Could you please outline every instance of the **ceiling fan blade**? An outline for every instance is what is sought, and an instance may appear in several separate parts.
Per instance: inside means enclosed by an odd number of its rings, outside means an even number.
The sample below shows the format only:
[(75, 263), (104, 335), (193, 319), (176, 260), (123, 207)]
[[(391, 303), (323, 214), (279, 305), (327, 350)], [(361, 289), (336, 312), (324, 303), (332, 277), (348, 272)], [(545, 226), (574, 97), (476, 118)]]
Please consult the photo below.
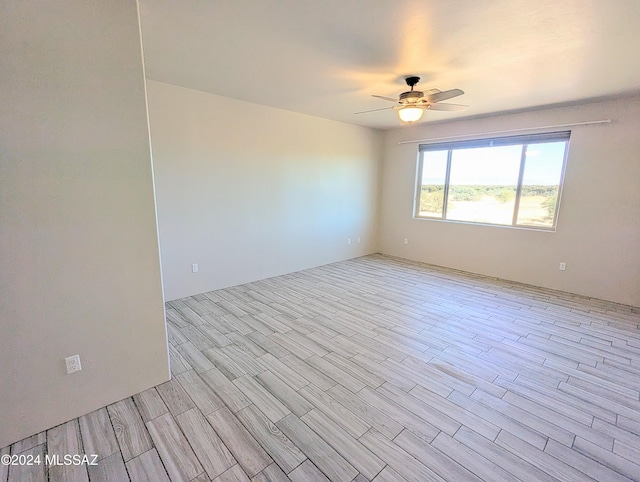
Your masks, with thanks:
[(388, 97), (376, 95), (372, 95), (372, 97), (378, 98), (389, 101), (396, 102), (397, 104), (398, 100), (399, 99), (396, 99)]
[(431, 104), (450, 99), (464, 94), (464, 91), (457, 89), (452, 89), (446, 91), (440, 92), (425, 96), (424, 99)]
[(438, 103), (436, 104), (430, 104), (427, 108), (428, 110), (443, 111), (461, 111), (465, 110), (470, 107), (466, 105), (442, 103)]
[(375, 109), (357, 112), (354, 113), (354, 115), (356, 115), (373, 112), (392, 109), (395, 107), (391, 106), (393, 107), (388, 107)]

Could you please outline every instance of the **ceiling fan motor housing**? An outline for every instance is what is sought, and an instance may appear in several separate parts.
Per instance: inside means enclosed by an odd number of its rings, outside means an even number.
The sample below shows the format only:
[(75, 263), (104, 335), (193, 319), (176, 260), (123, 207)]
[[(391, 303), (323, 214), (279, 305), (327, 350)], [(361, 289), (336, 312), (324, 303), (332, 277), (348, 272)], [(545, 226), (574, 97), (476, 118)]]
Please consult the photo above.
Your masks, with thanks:
[(415, 91), (411, 90), (413, 91), (408, 91), (400, 94), (399, 99), (400, 103), (406, 104), (411, 103), (417, 103), (424, 95), (425, 94), (421, 91)]

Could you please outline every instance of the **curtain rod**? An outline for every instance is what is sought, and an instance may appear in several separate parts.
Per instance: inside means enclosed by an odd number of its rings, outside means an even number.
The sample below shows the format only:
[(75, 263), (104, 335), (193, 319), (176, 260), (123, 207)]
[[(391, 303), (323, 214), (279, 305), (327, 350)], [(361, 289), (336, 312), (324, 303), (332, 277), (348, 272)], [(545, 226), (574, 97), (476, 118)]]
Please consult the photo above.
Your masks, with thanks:
[(473, 134), (460, 135), (436, 138), (421, 139), (402, 141), (398, 142), (398, 145), (423, 142), (430, 142), (463, 138), (467, 137), (488, 136), (498, 134), (512, 133), (517, 132), (533, 130), (550, 129), (570, 127), (593, 125), (611, 123), (611, 119), (601, 119), (603, 120), (588, 121), (564, 124), (552, 125), (537, 127), (522, 128)]

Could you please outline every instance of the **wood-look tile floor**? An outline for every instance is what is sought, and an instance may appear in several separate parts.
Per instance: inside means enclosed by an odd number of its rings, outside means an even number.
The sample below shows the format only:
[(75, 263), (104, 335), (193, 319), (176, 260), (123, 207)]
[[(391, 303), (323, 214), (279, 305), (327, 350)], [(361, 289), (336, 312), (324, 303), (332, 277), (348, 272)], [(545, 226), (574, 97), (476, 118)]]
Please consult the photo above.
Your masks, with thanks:
[(342, 262), (167, 303), (167, 317), (173, 380), (5, 448), (1, 453), (44, 454), (86, 453), (99, 455), (98, 466), (0, 467), (0, 482), (36, 480), (63, 481), (307, 481), (554, 480), (640, 480), (640, 309), (376, 255)]

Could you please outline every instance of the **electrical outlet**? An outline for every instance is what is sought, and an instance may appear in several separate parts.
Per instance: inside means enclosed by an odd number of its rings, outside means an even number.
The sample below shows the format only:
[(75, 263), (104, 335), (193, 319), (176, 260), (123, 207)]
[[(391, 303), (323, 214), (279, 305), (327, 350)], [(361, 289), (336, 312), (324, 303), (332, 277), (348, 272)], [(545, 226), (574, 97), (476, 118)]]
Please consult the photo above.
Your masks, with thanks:
[(559, 265), (559, 270), (562, 271), (566, 270), (566, 263), (564, 262), (560, 262)]
[(357, 243), (360, 244), (361, 242), (361, 238), (359, 237), (357, 237)]
[(406, 246), (407, 244), (408, 246), (409, 242), (408, 238), (404, 238), (403, 242)]
[(66, 366), (67, 374), (71, 374), (75, 372), (83, 370), (82, 369), (81, 365), (80, 356), (77, 354), (72, 356), (65, 358), (65, 362)]
[(199, 264), (195, 263), (193, 264), (192, 265), (192, 273), (197, 273), (199, 269), (198, 265)]
[(351, 238), (347, 238), (347, 244), (350, 245), (351, 243)]

